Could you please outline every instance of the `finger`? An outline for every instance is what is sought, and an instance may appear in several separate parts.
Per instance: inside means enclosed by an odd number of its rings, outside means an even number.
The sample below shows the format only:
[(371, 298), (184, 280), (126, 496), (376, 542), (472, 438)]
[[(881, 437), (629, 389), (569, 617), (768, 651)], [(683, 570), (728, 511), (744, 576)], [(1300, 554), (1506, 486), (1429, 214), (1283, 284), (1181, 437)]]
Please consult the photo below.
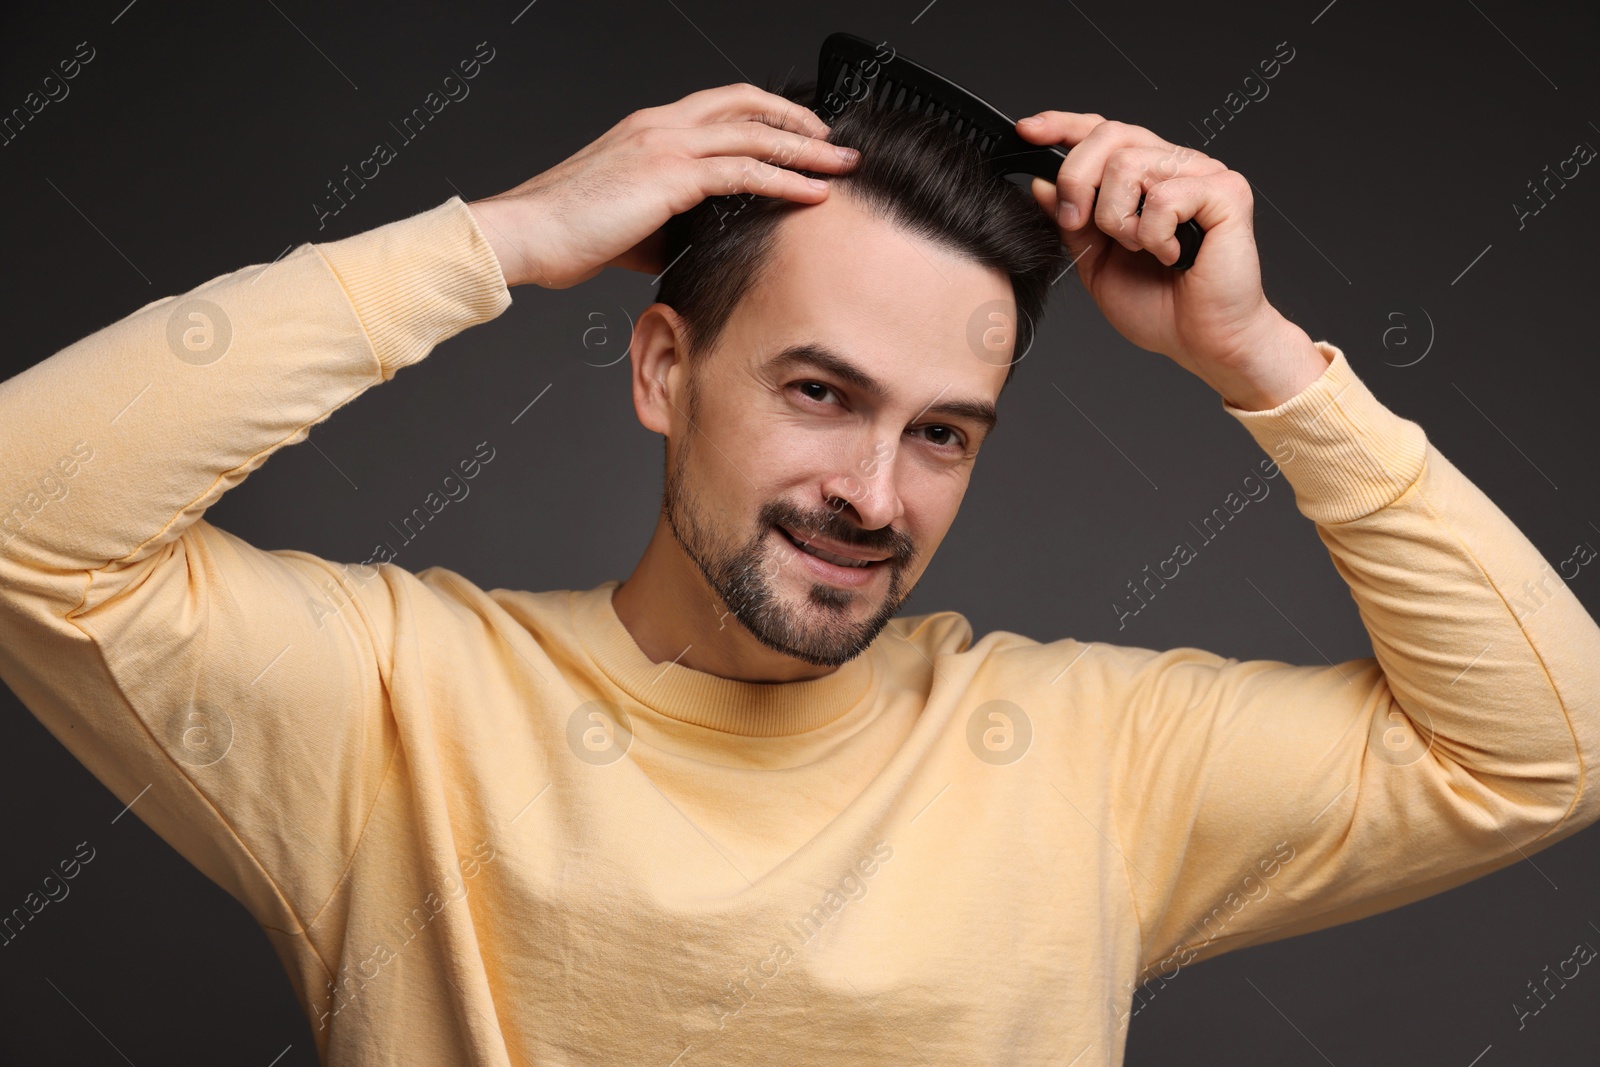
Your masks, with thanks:
[(1209, 175), (1180, 177), (1157, 183), (1147, 195), (1136, 233), (1137, 246), (1149, 250), (1164, 264), (1170, 266), (1178, 260), (1181, 250), (1175, 235), (1178, 224), (1193, 218), (1206, 232), (1208, 238), (1201, 251), (1217, 247), (1226, 237), (1228, 223), (1241, 217), (1248, 219), (1253, 211), (1253, 200), (1248, 181), (1236, 171), (1224, 170)]
[(783, 132), (757, 121), (712, 124), (685, 130), (672, 131), (673, 135), (687, 138), (690, 153), (701, 157), (722, 156), (748, 156), (765, 162), (765, 169), (761, 172), (770, 180), (775, 180), (781, 169), (839, 173), (853, 166), (859, 158), (858, 151), (797, 133)]
[[(1095, 227), (1088, 227), (1075, 231), (1062, 230), (1063, 243), (1081, 280), (1087, 285), (1113, 239)], [(1049, 217), (1055, 218), (1059, 201), (1055, 185), (1046, 180), (1034, 176), (1029, 187), (1036, 201)]]
[(789, 170), (773, 167), (765, 161), (750, 157), (712, 156), (693, 161), (695, 178), (702, 198), (747, 193), (808, 203), (816, 203), (825, 198), (828, 191), (826, 183)]
[(1141, 199), (1162, 182), (1181, 176), (1195, 176), (1216, 173), (1227, 169), (1225, 165), (1192, 149), (1176, 147), (1129, 146), (1116, 149), (1108, 157), (1100, 180), (1094, 211), (1094, 223), (1128, 249), (1136, 251), (1142, 248), (1139, 238), (1140, 224), (1139, 207)]
[(701, 125), (719, 122), (754, 120), (778, 129), (800, 133), (811, 137), (826, 138), (832, 129), (810, 108), (746, 82), (740, 82), (692, 93), (668, 107), (678, 116), (687, 116), (687, 122), (672, 124), (683, 125)]
[(1122, 147), (1156, 147), (1175, 152), (1176, 148), (1145, 128), (1111, 120), (1097, 124), (1068, 152), (1057, 176), (1058, 195), (1061, 200), (1072, 205), (1073, 217), (1063, 221), (1069, 229), (1086, 224), (1094, 208), (1095, 195), (1111, 153)]
[(1033, 144), (1076, 145), (1096, 126), (1106, 121), (1101, 115), (1094, 113), (1081, 113), (1053, 110), (1040, 112), (1018, 122), (1017, 129), (1023, 138)]

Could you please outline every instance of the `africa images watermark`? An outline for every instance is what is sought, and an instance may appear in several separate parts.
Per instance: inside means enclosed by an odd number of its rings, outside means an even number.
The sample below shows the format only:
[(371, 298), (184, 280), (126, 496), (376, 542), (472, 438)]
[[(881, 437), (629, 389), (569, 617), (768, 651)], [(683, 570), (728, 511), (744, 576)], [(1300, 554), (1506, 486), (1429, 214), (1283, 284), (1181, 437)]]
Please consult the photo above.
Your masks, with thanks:
[(44, 510), (50, 503), (66, 499), (70, 489), (69, 480), (81, 473), (82, 466), (94, 458), (94, 448), (85, 440), (79, 440), (71, 446), (71, 450), (56, 460), (37, 480), (37, 488), (29, 490), (22, 498), (0, 506), (0, 546), (14, 539), (32, 519)]
[(47, 74), (41, 79), (38, 89), (30, 90), (25, 96), (21, 105), (12, 108), (0, 118), (0, 147), (8, 147), (50, 103), (58, 103), (66, 99), (71, 90), (68, 83), (80, 73), (82, 67), (93, 60), (97, 53), (87, 41), (78, 42), (72, 57), (58, 61), (59, 78), (53, 73)]
[(794, 943), (776, 938), (767, 953), (759, 960), (742, 968), (740, 974), (725, 984), (723, 993), (706, 1003), (720, 1030), (759, 994), (766, 984), (780, 975), (784, 967), (798, 958), (800, 949), (814, 939), (828, 921), (840, 913), (850, 902), (862, 899), (868, 892), (868, 882), (893, 855), (893, 848), (884, 841), (879, 841), (838, 880), (837, 887), (829, 886), (814, 905), (800, 915), (799, 919), (786, 921), (784, 927), (794, 938)]
[(1595, 150), (1586, 142), (1579, 142), (1573, 148), (1572, 155), (1558, 163), (1553, 174), (1549, 164), (1544, 164), (1542, 178), (1538, 179), (1538, 186), (1532, 178), (1525, 183), (1531, 195), (1514, 201), (1512, 206), (1518, 221), (1518, 231), (1526, 227), (1527, 219), (1540, 213), (1553, 200), (1558, 189), (1564, 189), (1567, 181), (1575, 179), (1581, 172), (1580, 168), (1595, 158)]
[[(481, 67), (495, 59), (496, 51), (485, 40), (476, 46), (473, 58), (458, 60), (459, 78), (452, 72), (441, 80), (442, 97), (439, 91), (431, 91), (396, 125), (391, 121), (390, 126), (399, 134), (401, 146), (409, 144), (452, 102), (464, 101), (472, 89), (466, 83), (481, 73)], [(344, 177), (326, 182), (330, 195), (312, 204), (319, 230), (324, 228), (328, 219), (339, 214), (368, 182), (374, 180), (382, 173), (382, 168), (398, 157), (398, 151), (390, 141), (384, 140), (375, 145), (370, 156), (357, 162), (354, 172), (348, 163), (342, 169)]]
[(391, 920), (388, 927), (398, 947), (392, 948), (383, 939), (375, 942), (371, 951), (351, 973), (351, 961), (347, 958), (341, 963), (339, 974), (327, 982), (327, 1007), (319, 1013), (318, 1030), (326, 1028), (328, 1020), (355, 1003), (368, 984), (380, 975), (384, 966), (392, 962), (405, 947), (424, 931), (449, 902), (463, 900), (467, 895), (467, 881), (477, 876), (498, 854), (485, 840), (474, 846), (469, 856), (457, 858), (461, 873), (460, 879), (453, 873), (447, 877), (443, 898), (431, 891), (397, 923)]
[[(1556, 590), (1562, 588), (1562, 583), (1553, 580), (1552, 569), (1548, 562), (1543, 562), (1537, 576), (1533, 579), (1524, 579), (1520, 593), (1510, 592), (1505, 594), (1506, 605), (1512, 609), (1518, 625), (1523, 625), (1554, 599)], [(1561, 577), (1569, 583), (1581, 574), (1581, 567), (1595, 560), (1599, 554), (1589, 541), (1576, 543), (1571, 554), (1561, 561), (1557, 568)]]
[[(1214, 108), (1201, 122), (1204, 130), (1189, 123), (1201, 135), (1203, 144), (1208, 144), (1252, 102), (1259, 102), (1267, 98), (1271, 89), (1266, 83), (1281, 73), (1282, 65), (1286, 65), (1294, 59), (1297, 53), (1285, 40), (1275, 46), (1274, 58), (1261, 60), (1257, 64), (1260, 74), (1259, 80), (1254, 72), (1246, 75), (1241, 82), (1243, 96), (1236, 90), (1232, 90), (1225, 96), (1222, 106)], [(1216, 122), (1216, 130), (1212, 130), (1212, 122)], [(1289, 54), (1283, 53), (1286, 47)]]
[[(389, 525), (401, 539), (402, 548), (418, 537), (426, 525), (451, 503), (463, 501), (470, 492), (469, 481), (481, 473), (481, 467), (495, 459), (496, 451), (486, 439), (476, 446), (472, 457), (458, 461), (459, 478), (454, 470), (442, 477), (438, 490), (430, 490), (419, 505), (415, 507), (396, 525), (391, 521)], [(378, 577), (380, 570), (373, 562), (385, 563), (393, 561), (400, 551), (386, 540), (376, 545), (367, 559), (358, 564), (339, 564), (340, 574), (325, 580), (321, 587), (325, 597), (309, 597), (307, 602), (320, 631), (329, 616), (335, 616), (347, 606), (362, 586)]]
[[(1257, 479), (1254, 474), (1245, 476), (1241, 484), (1244, 496), (1237, 491), (1229, 491), (1220, 506), (1214, 507), (1198, 526), (1190, 525), (1200, 537), (1202, 546), (1213, 542), (1234, 518), (1238, 516), (1250, 502), (1264, 501), (1271, 492), (1270, 480), (1278, 475), (1282, 465), (1294, 461), (1294, 448), (1286, 441), (1280, 441), (1275, 450), (1278, 459), (1261, 459), (1258, 464), (1263, 479)], [(1126, 583), (1131, 595), (1118, 602), (1112, 602), (1111, 608), (1119, 622), (1118, 630), (1125, 629), (1128, 620), (1143, 611), (1156, 596), (1157, 592), (1182, 573), (1182, 568), (1198, 558), (1198, 551), (1190, 541), (1186, 540), (1175, 545), (1171, 555), (1157, 563), (1155, 574), (1148, 563), (1143, 568), (1145, 576), (1137, 586), (1132, 578)]]
[(0, 919), (0, 947), (8, 947), (20, 934), (23, 928), (35, 919), (50, 903), (63, 901), (71, 891), (67, 883), (81, 872), (81, 867), (95, 859), (96, 851), (85, 840), (76, 846), (74, 857), (58, 861), (60, 875), (53, 870), (42, 879), (42, 893), (38, 890), (30, 891), (25, 897), (22, 904)]
[[(822, 121), (829, 124), (848, 106), (868, 96), (880, 61), (887, 62), (895, 57), (895, 49), (890, 45), (886, 55), (883, 50), (889, 43), (885, 40), (876, 45), (874, 57), (858, 61), (845, 75), (841, 84), (842, 92), (817, 86), (821, 98), (813, 110)], [(719, 228), (725, 228), (727, 219), (735, 216), (760, 193), (752, 191), (708, 198), (710, 209), (718, 216)], [(775, 154), (776, 160), (756, 164), (762, 173), (753, 183), (761, 187), (782, 173), (781, 167), (791, 161), (798, 147), (779, 148)], [(740, 201), (736, 207), (725, 211), (723, 204), (732, 198)], [(741, 174), (748, 174), (753, 165), (747, 161), (741, 168)]]
[[(1143, 974), (1155, 972), (1141, 982), (1137, 976), (1124, 984), (1128, 998), (1115, 997), (1107, 1004), (1114, 1015), (1117, 1029), (1122, 1029), (1131, 1017), (1139, 1013), (1154, 995), (1150, 990), (1150, 983), (1156, 980), (1158, 990), (1177, 976), (1182, 968), (1195, 960), (1199, 950), (1219, 937), (1228, 924), (1251, 903), (1260, 903), (1270, 895), (1271, 889), (1266, 881), (1276, 877), (1296, 855), (1296, 851), (1286, 839), (1275, 844), (1271, 854), (1261, 858), (1239, 882), (1239, 891), (1230, 890), (1219, 904), (1199, 921), (1206, 927), (1204, 940), (1181, 945), (1160, 961), (1145, 968)], [(1140, 1002), (1136, 987), (1150, 994), (1144, 1002)], [(1255, 872), (1258, 868), (1261, 873), (1259, 879)], [(1170, 966), (1170, 974), (1163, 970)]]
[[(1526, 984), (1530, 994), (1513, 1002), (1512, 1007), (1517, 1018), (1519, 1031), (1526, 1027), (1528, 1019), (1541, 1013), (1556, 996), (1556, 990), (1549, 985), (1553, 980), (1562, 989), (1571, 981), (1579, 976), (1582, 967), (1596, 958), (1597, 952), (1590, 942), (1584, 941), (1576, 944), (1570, 956), (1556, 965), (1556, 972), (1551, 974), (1551, 966), (1547, 963), (1542, 969), (1545, 976), (1537, 985), (1530, 979)], [(1542, 987), (1544, 994), (1539, 993)]]

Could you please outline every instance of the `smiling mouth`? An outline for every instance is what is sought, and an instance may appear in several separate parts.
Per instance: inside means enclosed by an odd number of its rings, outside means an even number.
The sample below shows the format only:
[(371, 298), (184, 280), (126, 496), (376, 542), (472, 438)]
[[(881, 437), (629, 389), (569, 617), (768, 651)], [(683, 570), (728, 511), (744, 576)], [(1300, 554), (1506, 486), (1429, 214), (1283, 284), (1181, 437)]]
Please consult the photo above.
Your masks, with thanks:
[(861, 569), (873, 566), (886, 560), (859, 560), (829, 552), (800, 541), (786, 529), (780, 525), (775, 527), (793, 544), (800, 550), (836, 565)]

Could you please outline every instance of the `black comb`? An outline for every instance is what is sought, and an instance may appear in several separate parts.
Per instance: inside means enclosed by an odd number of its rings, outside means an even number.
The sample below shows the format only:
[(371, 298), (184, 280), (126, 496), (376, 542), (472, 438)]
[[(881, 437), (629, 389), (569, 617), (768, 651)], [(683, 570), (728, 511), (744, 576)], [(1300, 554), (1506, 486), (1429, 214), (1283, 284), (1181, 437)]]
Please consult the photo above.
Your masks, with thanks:
[[(820, 50), (816, 95), (812, 110), (829, 125), (845, 108), (867, 102), (869, 107), (918, 113), (944, 124), (977, 148), (997, 178), (1020, 173), (1055, 182), (1066, 155), (1059, 147), (1031, 145), (1016, 133), (1014, 120), (969, 90), (885, 47), (846, 32), (829, 34)], [(1193, 219), (1179, 223), (1176, 232), (1181, 254), (1171, 268), (1184, 271), (1194, 264), (1204, 232)], [(1142, 215), (1142, 194), (1135, 212)]]

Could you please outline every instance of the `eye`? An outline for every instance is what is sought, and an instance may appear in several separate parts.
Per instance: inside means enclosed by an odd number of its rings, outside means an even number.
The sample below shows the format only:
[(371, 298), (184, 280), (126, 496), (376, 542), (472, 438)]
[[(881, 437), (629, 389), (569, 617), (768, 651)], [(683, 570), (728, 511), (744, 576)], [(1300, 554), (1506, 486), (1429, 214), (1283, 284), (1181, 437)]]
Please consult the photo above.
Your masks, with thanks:
[[(812, 380), (797, 383), (794, 387), (802, 390), (811, 389), (815, 389), (823, 391), (823, 393), (834, 393), (831, 388), (823, 383)], [(819, 400), (820, 403), (820, 398), (807, 393), (808, 399)]]
[(964, 449), (966, 444), (965, 436), (958, 430), (942, 424), (931, 424), (921, 427), (911, 428), (906, 432), (914, 432), (918, 430), (942, 432), (943, 440), (931, 440), (930, 442), (940, 447)]

